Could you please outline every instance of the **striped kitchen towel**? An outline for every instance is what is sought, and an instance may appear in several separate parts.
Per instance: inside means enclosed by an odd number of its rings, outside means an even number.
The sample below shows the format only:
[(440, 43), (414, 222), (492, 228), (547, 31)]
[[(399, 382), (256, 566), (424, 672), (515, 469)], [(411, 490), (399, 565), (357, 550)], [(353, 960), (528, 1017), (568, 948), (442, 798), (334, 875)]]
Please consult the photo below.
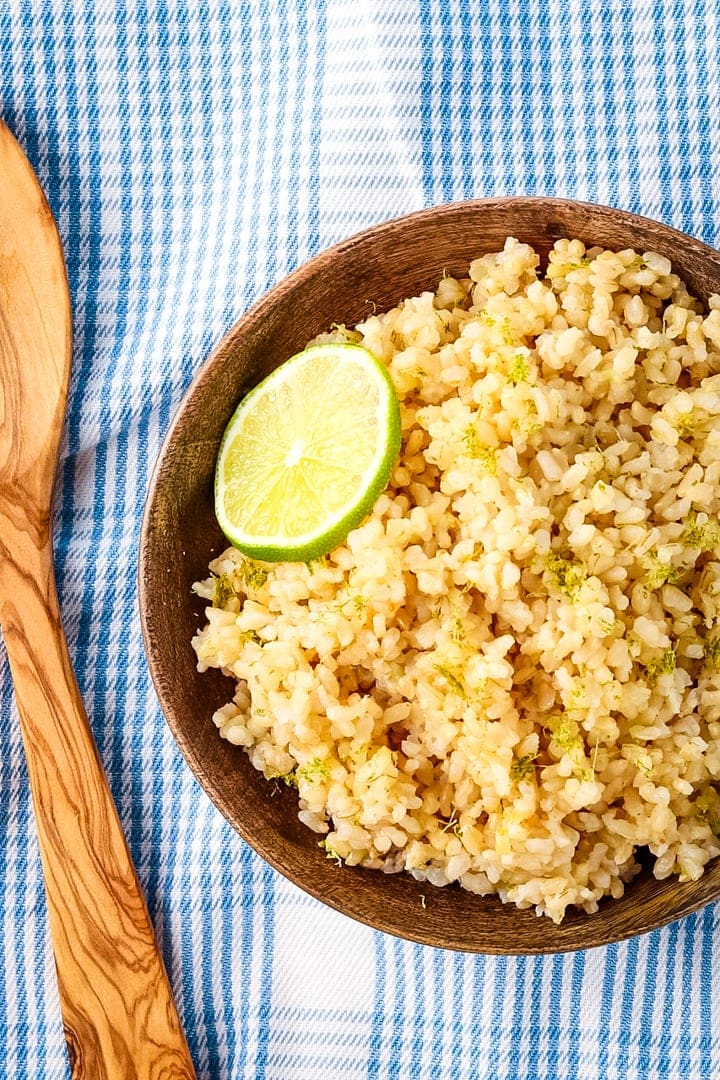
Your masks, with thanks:
[[(492, 194), (558, 194), (613, 204), (661, 219), (716, 245), (720, 237), (720, 11), (715, 0), (207, 0), (4, 0), (0, 6), (0, 113), (22, 142), (48, 193), (65, 246), (74, 307), (75, 356), (55, 518), (59, 595), (78, 678), (162, 946), (200, 1078), (268, 1080), (654, 1078), (720, 1078), (719, 996), (712, 985), (720, 965), (720, 907), (714, 905), (668, 928), (621, 945), (565, 956), (500, 958), (443, 953), (375, 933), (307, 898), (250, 851), (214, 809), (177, 753), (151, 689), (140, 637), (135, 586), (139, 524), (150, 471), (171, 415), (212, 343), (257, 296), (310, 255), (371, 223), (434, 203)], [(32, 814), (5, 652), (0, 650), (0, 1076), (22, 1080), (60, 1080), (67, 1070)]]

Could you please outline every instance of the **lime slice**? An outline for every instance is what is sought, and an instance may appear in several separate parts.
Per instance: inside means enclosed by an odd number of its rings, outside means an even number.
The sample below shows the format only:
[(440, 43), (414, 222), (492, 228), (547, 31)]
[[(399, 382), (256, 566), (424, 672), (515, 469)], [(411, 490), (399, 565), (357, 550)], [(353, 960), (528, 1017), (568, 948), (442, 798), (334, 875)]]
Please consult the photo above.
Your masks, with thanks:
[(219, 452), (215, 482), (215, 510), (220, 527), (230, 542), (247, 555), (265, 561), (308, 561), (332, 550), (367, 516), (389, 479), (400, 449), (400, 408), (387, 368), (365, 348), (353, 344), (334, 343), (313, 346), (285, 361), (243, 399), (227, 427)]

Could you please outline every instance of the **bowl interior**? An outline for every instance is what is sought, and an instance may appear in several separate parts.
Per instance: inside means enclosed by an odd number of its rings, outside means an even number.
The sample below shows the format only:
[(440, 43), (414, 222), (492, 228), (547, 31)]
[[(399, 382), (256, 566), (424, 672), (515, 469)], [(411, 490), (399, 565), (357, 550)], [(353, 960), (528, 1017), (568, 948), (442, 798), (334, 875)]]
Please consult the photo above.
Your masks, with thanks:
[(142, 530), (140, 561), (140, 609), (148, 661), (161, 706), (186, 760), (216, 806), (262, 857), (297, 885), (334, 908), (375, 927), (429, 945), (494, 954), (552, 952), (601, 945), (655, 928), (720, 897), (720, 860), (697, 883), (657, 882), (648, 869), (632, 882), (621, 901), (604, 901), (596, 914), (570, 913), (560, 926), (491, 897), (481, 898), (451, 885), (441, 889), (415, 882), (410, 876), (339, 867), (325, 858), (315, 835), (298, 822), (296, 793), (266, 781), (250, 764), (244, 752), (221, 739), (210, 717), (231, 696), (233, 683), (218, 672), (198, 673), (190, 639), (203, 620), (204, 603), (191, 593), (191, 583), (207, 575), (208, 561), (227, 546), (216, 524), (213, 509), (213, 471), (222, 433), (240, 397), (269, 371), (335, 322), (351, 325), (425, 289), (434, 289), (443, 272), (464, 276), (473, 257), (500, 248), (509, 234), (533, 245), (544, 258), (555, 239), (566, 236), (615, 249), (654, 250), (666, 255), (694, 293), (703, 298), (720, 290), (720, 256), (707, 247), (663, 225), (613, 209), (561, 200), (518, 198), (451, 204), (382, 224), (319, 255), (273, 289), (234, 326), (204, 364), (183, 401), (166, 438), (150, 488)]

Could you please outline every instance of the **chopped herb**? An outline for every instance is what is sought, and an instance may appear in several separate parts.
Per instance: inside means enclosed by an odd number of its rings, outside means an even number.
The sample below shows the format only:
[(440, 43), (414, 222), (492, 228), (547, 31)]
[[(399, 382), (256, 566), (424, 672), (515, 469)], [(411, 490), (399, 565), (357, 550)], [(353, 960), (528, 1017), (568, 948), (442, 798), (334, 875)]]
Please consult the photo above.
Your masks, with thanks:
[(697, 816), (700, 820), (708, 824), (710, 828), (715, 835), (720, 835), (720, 794), (714, 787), (708, 787), (697, 797), (693, 805)]
[(673, 672), (676, 667), (676, 655), (675, 646), (670, 646), (664, 651), (660, 657), (650, 661), (645, 667), (645, 673), (647, 681), (651, 686), (655, 685), (660, 675)]
[(227, 574), (223, 574), (215, 577), (213, 585), (213, 598), (212, 602), (214, 607), (220, 608), (224, 609), (229, 601), (238, 597), (232, 584), (231, 580)]
[(499, 328), (505, 344), (511, 345), (515, 343), (515, 338), (511, 326), (510, 320), (508, 317), (504, 317)]
[(581, 588), (587, 577), (587, 570), (577, 561), (563, 557), (552, 552), (546, 557), (545, 566), (550, 575), (551, 583), (561, 592), (573, 601), (577, 599)]
[(625, 272), (633, 272), (647, 268), (647, 265), (645, 261), (641, 256), (638, 256), (630, 262), (625, 269)]
[(720, 546), (720, 525), (715, 521), (709, 520), (701, 524), (697, 521), (698, 514), (694, 510), (689, 513), (688, 519), (681, 537), (682, 541), (690, 548), (696, 548), (702, 551), (708, 551)]
[(529, 372), (529, 365), (527, 357), (523, 353), (518, 353), (514, 356), (508, 372), (508, 377), (510, 381), (516, 384), (527, 380)]
[(520, 757), (512, 763), (510, 774), (512, 779), (518, 782), (525, 780), (534, 773), (536, 755), (532, 754), (527, 754)]
[(248, 589), (257, 590), (264, 586), (269, 575), (269, 571), (252, 560), (248, 558), (244, 558), (240, 568), (240, 572), (243, 582)]
[(704, 657), (705, 663), (713, 666), (720, 671), (720, 633), (713, 638), (706, 639), (704, 646)]
[(298, 779), (315, 782), (318, 781), (323, 781), (329, 778), (331, 769), (329, 760), (317, 757), (297, 768), (296, 772)]
[(588, 267), (592, 261), (589, 257), (583, 256), (576, 260), (565, 263), (558, 263), (554, 262), (550, 264), (550, 269), (566, 275), (571, 272)]
[(656, 555), (648, 555), (643, 561), (643, 565), (645, 569), (645, 584), (651, 589), (655, 589), (667, 584), (675, 584), (678, 580), (680, 576), (680, 570), (672, 565), (661, 562)]
[(454, 615), (451, 621), (450, 632), (451, 639), (457, 644), (464, 642), (466, 638), (466, 633), (464, 624), (461, 618)]
[(584, 755), (584, 741), (580, 733), (579, 724), (567, 714), (549, 718), (547, 726), (552, 735), (552, 739), (560, 750), (566, 753), (572, 754), (581, 751)]
[(691, 412), (682, 414), (678, 415), (675, 421), (674, 426), (681, 437), (694, 434), (696, 422)]
[(462, 698), (466, 698), (467, 694), (462, 680), (447, 666), (440, 664), (435, 664), (434, 668), (446, 681), (449, 685), (452, 691)]
[(334, 610), (341, 612), (349, 606), (353, 609), (355, 613), (359, 615), (363, 613), (366, 603), (365, 599), (360, 593), (355, 595), (346, 597), (334, 605)]
[(616, 627), (616, 623), (615, 619), (601, 619), (600, 624), (600, 628), (603, 634), (608, 635), (612, 633)]
[(482, 318), (485, 323), (489, 328), (495, 326), (496, 321), (494, 317), (487, 311), (484, 307), (479, 313), (479, 317)]
[(496, 453), (495, 449), (481, 443), (478, 435), (477, 428), (472, 424), (468, 426), (463, 434), (463, 438), (468, 456), (479, 461), (486, 472), (490, 475), (496, 475), (497, 470)]

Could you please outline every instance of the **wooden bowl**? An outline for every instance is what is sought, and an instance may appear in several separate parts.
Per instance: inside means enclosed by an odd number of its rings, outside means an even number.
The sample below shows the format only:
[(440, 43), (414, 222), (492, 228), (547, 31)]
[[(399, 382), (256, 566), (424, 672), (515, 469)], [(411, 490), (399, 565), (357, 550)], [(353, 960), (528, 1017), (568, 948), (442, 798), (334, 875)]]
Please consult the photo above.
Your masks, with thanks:
[(214, 803), (245, 840), (277, 870), (321, 902), (371, 926), (424, 944), (472, 952), (519, 954), (554, 952), (602, 945), (657, 928), (720, 897), (720, 859), (696, 883), (658, 882), (647, 868), (628, 887), (622, 900), (604, 900), (594, 915), (571, 911), (560, 926), (491, 897), (481, 898), (454, 886), (435, 888), (404, 875), (336, 866), (317, 845), (317, 836), (298, 822), (296, 793), (267, 782), (251, 765), (244, 752), (220, 738), (210, 715), (231, 696), (233, 683), (216, 671), (199, 674), (190, 640), (203, 619), (204, 603), (191, 593), (191, 583), (206, 576), (208, 561), (226, 546), (213, 513), (213, 473), (221, 435), (239, 399), (273, 368), (334, 322), (354, 325), (374, 309), (382, 311), (423, 290), (434, 289), (444, 271), (463, 276), (472, 258), (501, 247), (508, 234), (530, 243), (544, 256), (557, 238), (574, 237), (613, 249), (654, 250), (670, 258), (675, 269), (699, 298), (720, 291), (720, 254), (665, 225), (613, 209), (563, 200), (512, 197), (445, 205), (381, 224), (343, 242), (312, 259), (271, 290), (235, 324), (201, 368), (182, 403), (168, 432), (151, 484), (142, 529), (140, 560), (140, 610), (149, 666), (164, 714), (187, 762)]

